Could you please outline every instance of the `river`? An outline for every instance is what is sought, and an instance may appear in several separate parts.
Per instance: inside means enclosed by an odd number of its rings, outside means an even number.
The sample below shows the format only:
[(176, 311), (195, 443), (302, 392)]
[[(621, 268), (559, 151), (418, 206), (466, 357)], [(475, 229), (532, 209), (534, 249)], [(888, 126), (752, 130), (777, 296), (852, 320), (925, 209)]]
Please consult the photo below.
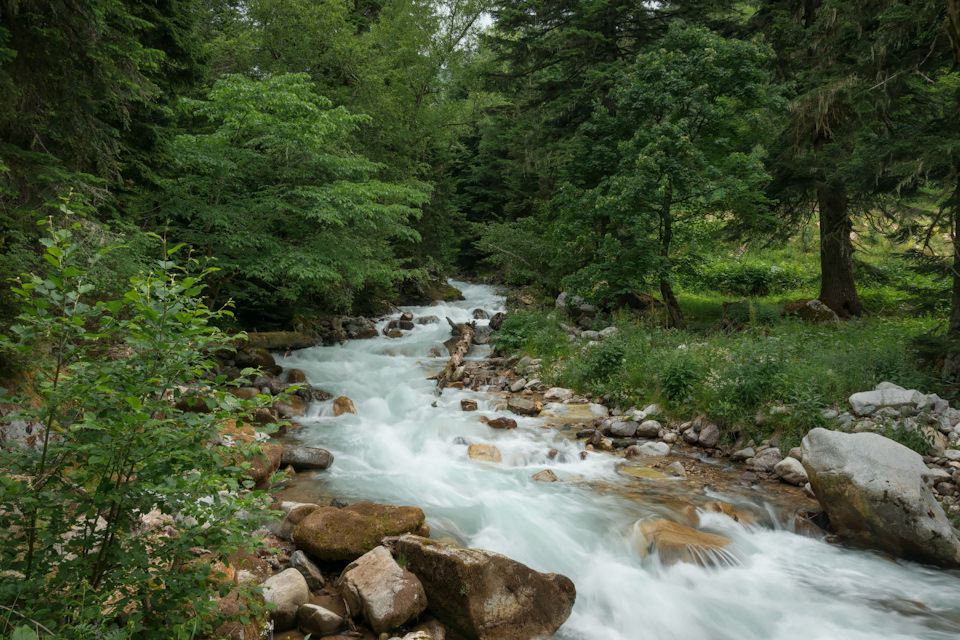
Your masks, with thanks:
[[(643, 490), (615, 469), (622, 459), (610, 454), (592, 453), (581, 461), (582, 445), (539, 419), (516, 416), (519, 429), (499, 432), (476, 420), (479, 416), (500, 417), (494, 408), (501, 399), (479, 392), (448, 389), (437, 399), (430, 376), (443, 367), (444, 359), (427, 357), (429, 350), (451, 336), (445, 317), (461, 323), (472, 319), (471, 310), (504, 311), (504, 301), (491, 286), (452, 283), (464, 292), (466, 301), (403, 309), (418, 317), (436, 315), (442, 323), (419, 326), (398, 339), (377, 338), (297, 351), (278, 361), (284, 368), (301, 368), (314, 386), (352, 399), (359, 413), (333, 417), (331, 401), (311, 404), (296, 437), (305, 444), (332, 450), (336, 461), (330, 469), (305, 479), (318, 495), (422, 507), (435, 538), (499, 552), (541, 571), (563, 573), (575, 582), (578, 597), (572, 615), (554, 637), (558, 640), (761, 640), (948, 639), (960, 638), (960, 572), (939, 570), (798, 535), (772, 517), (765, 526), (745, 526), (721, 514), (702, 513), (703, 527), (732, 539), (738, 561), (711, 568), (682, 563), (667, 567), (640, 553), (633, 523), (665, 512), (662, 496), (646, 501)], [(467, 458), (468, 443), (494, 443), (503, 454), (503, 464), (480, 463)], [(530, 476), (549, 467), (561, 478), (559, 483), (537, 483)], [(716, 494), (727, 502), (750, 501), (763, 510), (755, 495)], [(478, 412), (461, 412), (460, 399), (477, 400)], [(486, 349), (475, 347), (470, 358), (483, 357)], [(560, 451), (554, 460), (546, 456), (551, 447)]]

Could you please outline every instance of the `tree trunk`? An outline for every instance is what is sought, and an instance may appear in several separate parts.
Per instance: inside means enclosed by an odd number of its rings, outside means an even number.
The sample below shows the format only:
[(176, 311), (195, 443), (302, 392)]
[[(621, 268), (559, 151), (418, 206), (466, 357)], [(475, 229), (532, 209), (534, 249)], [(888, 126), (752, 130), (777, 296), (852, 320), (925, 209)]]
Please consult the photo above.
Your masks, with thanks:
[(660, 255), (661, 263), (659, 267), (659, 286), (662, 298), (667, 311), (669, 326), (681, 329), (685, 328), (685, 320), (669, 280), (670, 273), (669, 250), (672, 239), (672, 219), (671, 215), (672, 203), (672, 184), (668, 178), (667, 186), (662, 209), (660, 215)]
[(960, 344), (960, 176), (954, 192), (953, 198), (950, 230), (953, 254), (952, 272), (951, 306), (947, 334), (947, 338), (952, 341), (944, 356), (943, 377), (950, 380), (960, 380), (960, 351), (955, 351), (952, 344)]
[(818, 188), (818, 203), (820, 218), (821, 287), (819, 299), (842, 319), (863, 314), (865, 309), (859, 299), (853, 275), (853, 246), (851, 240), (852, 224), (847, 211), (847, 198), (841, 185), (836, 181)]

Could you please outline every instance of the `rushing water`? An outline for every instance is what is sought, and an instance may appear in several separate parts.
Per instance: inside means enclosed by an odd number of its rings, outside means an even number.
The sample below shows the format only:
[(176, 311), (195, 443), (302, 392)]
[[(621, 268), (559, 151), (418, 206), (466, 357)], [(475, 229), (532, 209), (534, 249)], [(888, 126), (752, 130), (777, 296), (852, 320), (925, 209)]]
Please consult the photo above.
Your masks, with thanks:
[[(451, 336), (445, 316), (458, 323), (472, 320), (471, 310), (503, 311), (504, 303), (489, 286), (454, 283), (465, 293), (467, 301), (403, 309), (418, 316), (437, 315), (442, 323), (415, 327), (399, 339), (377, 338), (297, 351), (282, 360), (283, 366), (303, 369), (314, 386), (352, 399), (359, 413), (333, 417), (331, 401), (312, 404), (297, 436), (305, 444), (327, 448), (335, 454), (335, 465), (310, 480), (317, 493), (354, 501), (362, 499), (423, 507), (435, 538), (499, 552), (541, 571), (563, 573), (575, 582), (578, 597), (572, 615), (554, 638), (565, 640), (769, 639), (838, 640), (960, 637), (960, 574), (894, 561), (872, 553), (841, 548), (776, 527), (747, 527), (721, 514), (702, 514), (701, 526), (732, 539), (739, 563), (708, 568), (682, 563), (663, 568), (654, 557), (641, 558), (633, 525), (637, 520), (664, 513), (662, 490), (629, 489), (613, 455), (594, 453), (580, 460), (581, 445), (535, 418), (516, 417), (518, 430), (497, 431), (476, 420), (481, 414), (493, 418), (498, 398), (477, 392), (448, 389), (437, 399), (430, 376), (442, 368), (446, 360), (427, 357), (429, 350)], [(503, 455), (503, 464), (478, 463), (467, 458), (467, 443), (495, 443)], [(550, 467), (562, 480), (556, 483), (537, 483), (530, 476)], [(479, 412), (461, 412), (460, 399), (476, 399)], [(553, 461), (546, 456), (552, 447), (561, 452)], [(653, 487), (672, 483), (638, 481)], [(724, 495), (730, 502), (744, 496)]]

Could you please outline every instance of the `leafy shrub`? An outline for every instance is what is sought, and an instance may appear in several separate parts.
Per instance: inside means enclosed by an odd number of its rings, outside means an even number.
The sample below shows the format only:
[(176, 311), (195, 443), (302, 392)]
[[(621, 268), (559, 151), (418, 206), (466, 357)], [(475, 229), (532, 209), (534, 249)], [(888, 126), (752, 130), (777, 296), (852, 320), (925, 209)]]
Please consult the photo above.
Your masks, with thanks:
[(676, 402), (682, 402), (690, 395), (699, 379), (700, 374), (699, 369), (692, 355), (686, 349), (676, 351), (664, 361), (662, 370), (658, 374), (659, 383), (664, 396), (669, 400)]
[(537, 310), (517, 310), (507, 314), (501, 327), (491, 338), (491, 343), (502, 353), (524, 352), (541, 357), (554, 357), (568, 348), (566, 336), (553, 314)]
[(691, 288), (703, 290), (713, 290), (732, 295), (754, 297), (769, 295), (799, 288), (815, 280), (816, 274), (810, 269), (794, 264), (772, 264), (762, 261), (745, 260), (720, 260), (699, 265), (692, 274), (688, 275), (684, 283)]
[[(199, 301), (202, 280), (182, 275), (170, 258), (176, 249), (169, 250), (153, 273), (132, 279), (123, 298), (90, 304), (86, 271), (109, 251), (103, 247), (86, 260), (69, 231), (51, 229), (43, 258), (52, 266), (45, 275), (25, 275), (15, 289), (23, 308), (6, 346), (33, 356), (38, 365), (31, 398), (18, 399), (23, 410), (12, 416), (38, 425), (35, 446), (11, 446), (0, 450), (0, 527), (8, 534), (0, 537), (0, 605), (52, 629), (62, 638), (105, 637), (165, 638), (198, 635), (210, 630), (215, 614), (218, 573), (209, 561), (198, 561), (194, 550), (203, 548), (217, 561), (246, 544), (244, 518), (256, 521), (265, 515), (262, 492), (244, 493), (237, 468), (209, 443), (218, 436), (218, 423), (253, 409), (257, 401), (242, 402), (220, 390), (201, 398), (208, 412), (184, 412), (175, 407), (184, 385), (203, 376), (213, 365), (204, 355), (223, 341), (213, 324), (223, 313), (210, 311)], [(176, 535), (144, 531), (141, 517), (149, 513), (176, 525)]]

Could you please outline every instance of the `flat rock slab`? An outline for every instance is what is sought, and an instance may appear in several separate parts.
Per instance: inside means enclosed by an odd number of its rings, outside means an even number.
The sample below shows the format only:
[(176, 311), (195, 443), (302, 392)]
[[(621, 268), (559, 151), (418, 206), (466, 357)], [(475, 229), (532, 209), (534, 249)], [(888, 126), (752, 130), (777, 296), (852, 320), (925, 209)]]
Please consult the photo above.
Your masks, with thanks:
[(886, 388), (877, 390), (855, 393), (848, 398), (853, 413), (859, 416), (872, 414), (876, 410), (887, 408), (898, 409), (904, 407), (915, 408), (924, 401), (925, 397), (919, 391), (894, 388)]
[(608, 409), (602, 405), (594, 403), (586, 404), (577, 404), (547, 403), (539, 413), (539, 417), (572, 422), (584, 422), (608, 416)]
[(378, 546), (384, 537), (401, 535), (418, 531), (423, 527), (425, 516), (423, 511), (417, 507), (384, 505), (367, 502), (359, 502), (340, 509), (333, 507), (321, 507), (312, 512), (297, 525), (293, 534), (293, 540), (297, 547), (322, 560), (335, 561), (352, 561)]
[(809, 432), (802, 442), (802, 461), (814, 493), (827, 514), (836, 532), (852, 543), (883, 550), (896, 555), (940, 565), (953, 566), (960, 564), (960, 541), (927, 484), (930, 473), (919, 454), (894, 441), (874, 433), (846, 433), (818, 428)]
[(575, 586), (570, 579), (562, 575), (541, 573), (505, 556), (486, 550), (453, 548), (421, 537), (408, 535), (400, 537), (396, 545), (396, 555), (405, 559), (407, 568), (419, 578), (426, 591), (430, 610), (443, 622), (469, 640), (529, 640), (551, 636), (569, 618), (576, 596)]
[(727, 538), (695, 529), (664, 519), (658, 519), (640, 524), (639, 530), (645, 546), (644, 553), (651, 553), (655, 551), (659, 554), (660, 560), (664, 565), (671, 565), (681, 561), (703, 565), (723, 564), (729, 561), (730, 555), (722, 551), (732, 542)]

